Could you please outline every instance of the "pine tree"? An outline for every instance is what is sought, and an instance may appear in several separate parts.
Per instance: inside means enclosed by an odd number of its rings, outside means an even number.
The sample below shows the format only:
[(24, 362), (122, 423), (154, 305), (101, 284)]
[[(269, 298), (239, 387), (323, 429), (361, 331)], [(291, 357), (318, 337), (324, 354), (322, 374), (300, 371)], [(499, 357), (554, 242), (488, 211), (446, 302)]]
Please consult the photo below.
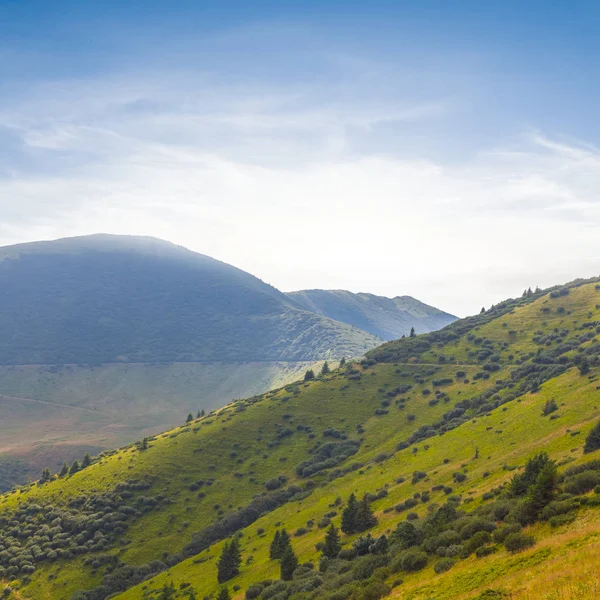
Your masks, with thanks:
[(218, 572), (218, 583), (224, 583), (239, 574), (239, 568), (241, 564), (241, 558), (239, 544), (235, 537), (231, 542), (226, 542), (223, 547), (221, 555), (217, 564)]
[(345, 507), (342, 513), (341, 526), (341, 530), (346, 534), (351, 534), (356, 532), (356, 520), (359, 504), (354, 493), (352, 493), (349, 498)]
[(557, 483), (557, 469), (554, 461), (548, 461), (537, 476), (536, 481), (528, 495), (531, 503), (532, 511), (535, 517), (539, 517), (541, 512), (553, 499)]
[(219, 591), (218, 595), (217, 596), (217, 600), (230, 600), (231, 598), (229, 591), (228, 591), (227, 587), (222, 587)]
[(194, 418), (191, 412), (190, 412), (187, 417), (186, 419), (186, 423), (190, 423)]
[(327, 361), (325, 361), (322, 367), (321, 372), (321, 376), (328, 375), (326, 374), (330, 373), (330, 369)]
[(332, 523), (327, 531), (322, 551), (322, 555), (328, 558), (334, 558), (338, 555), (341, 550), (340, 538), (338, 530)]
[(69, 474), (72, 475), (76, 473), (80, 470), (80, 466), (78, 461), (76, 459), (72, 464), (69, 470)]
[(306, 381), (313, 380), (315, 377), (314, 372), (312, 369), (308, 369), (310, 370), (307, 370), (304, 377), (304, 381)]
[(416, 337), (416, 334), (414, 326), (413, 328), (412, 326), (410, 332), (409, 337), (414, 338), (412, 337)]
[(147, 450), (148, 448), (148, 439), (146, 436), (142, 441), (139, 447), (141, 451), (142, 450)]
[(272, 542), (270, 546), (270, 559), (277, 559), (281, 558), (280, 549), (280, 531), (276, 529)]
[(296, 554), (295, 554), (291, 545), (289, 545), (285, 551), (281, 559), (280, 566), (280, 576), (281, 580), (286, 581), (292, 580), (294, 572), (298, 565), (298, 560)]
[(484, 314), (485, 312), (485, 307), (482, 307), (480, 313), (480, 314)]
[(81, 467), (84, 468), (90, 466), (92, 461), (90, 456), (88, 452), (83, 458)]
[(342, 367), (346, 364), (346, 361), (345, 357), (342, 357), (340, 361), (339, 366)]
[(67, 475), (69, 471), (69, 469), (66, 463), (67, 462), (64, 462), (60, 472), (59, 473), (59, 477), (63, 477)]
[(44, 469), (38, 482), (38, 485), (41, 485), (51, 479), (51, 474), (49, 469)]
[(600, 449), (600, 421), (598, 421), (591, 430), (586, 439), (584, 449), (584, 453), (589, 453), (594, 451)]
[(368, 497), (365, 493), (360, 503), (356, 512), (355, 525), (355, 532), (361, 532), (373, 527), (377, 522), (377, 520), (374, 516), (369, 503)]

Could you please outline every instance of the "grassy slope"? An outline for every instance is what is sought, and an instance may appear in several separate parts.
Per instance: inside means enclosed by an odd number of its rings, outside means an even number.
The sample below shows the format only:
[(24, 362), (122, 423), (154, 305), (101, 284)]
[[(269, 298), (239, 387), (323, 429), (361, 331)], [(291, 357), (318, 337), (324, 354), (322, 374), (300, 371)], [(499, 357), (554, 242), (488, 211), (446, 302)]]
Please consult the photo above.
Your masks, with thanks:
[(81, 457), (85, 452), (117, 447), (144, 436), (163, 431), (184, 420), (187, 413), (203, 409), (209, 411), (236, 398), (256, 394), (295, 381), (310, 367), (318, 368), (321, 363), (291, 362), (266, 362), (262, 363), (198, 363), (81, 365), (63, 366), (0, 366), (0, 449), (8, 462), (11, 456), (20, 461), (14, 474), (6, 470), (7, 480), (24, 482), (27, 475), (34, 477), (45, 467), (57, 468), (63, 461)]
[[(544, 384), (538, 393), (521, 397), (444, 434), (416, 444), (417, 453), (408, 448), (379, 463), (370, 461), (382, 452), (390, 452), (422, 424), (435, 422), (455, 402), (489, 387), (495, 379), (507, 379), (518, 354), (537, 350), (532, 338), (535, 331), (551, 331), (555, 327), (568, 327), (573, 335), (573, 324), (600, 318), (600, 295), (592, 284), (571, 291), (571, 295), (551, 301), (546, 296), (478, 328), (477, 335), (509, 342), (502, 354), (502, 369), (489, 380), (465, 384), (461, 380), (443, 388), (451, 402), (431, 406), (421, 390), (431, 387), (431, 378), (452, 377), (457, 365), (432, 366), (436, 371), (425, 384), (415, 385), (408, 394), (404, 412), (392, 406), (388, 415), (373, 416), (388, 389), (412, 380), (411, 373), (427, 371), (428, 366), (380, 364), (365, 369), (361, 380), (349, 380), (339, 370), (326, 379), (297, 387), (295, 393), (283, 390), (263, 396), (240, 413), (235, 411), (243, 402), (225, 408), (216, 416), (160, 436), (145, 453), (127, 447), (75, 476), (3, 498), (0, 511), (26, 498), (61, 501), (77, 493), (107, 488), (115, 482), (150, 473), (156, 477), (151, 492), (164, 492), (176, 502), (139, 520), (126, 534), (130, 542), (118, 551), (126, 563), (141, 564), (161, 556), (163, 551), (176, 552), (191, 538), (191, 534), (215, 520), (218, 505), (226, 511), (248, 503), (252, 495), (264, 491), (263, 481), (281, 473), (296, 482), (294, 467), (305, 458), (314, 441), (298, 430), (272, 449), (267, 446), (279, 424), (311, 425), (319, 440), (324, 429), (334, 427), (355, 438), (356, 424), (364, 425), (364, 441), (358, 454), (346, 461), (369, 464), (365, 468), (329, 482), (319, 475), (312, 478), (323, 483), (308, 498), (282, 506), (245, 529), (242, 544), (244, 561), (251, 556), (253, 561), (232, 583), (244, 589), (250, 582), (277, 576), (277, 563), (267, 560), (268, 544), (279, 521), (292, 531), (311, 520), (318, 521), (338, 496), (345, 498), (351, 491), (370, 492), (387, 487), (389, 495), (374, 504), (380, 519), (376, 532), (393, 528), (404, 516), (382, 510), (436, 484), (450, 484), (476, 507), (481, 495), (512, 475), (502, 465), (522, 464), (531, 453), (544, 448), (556, 459), (580, 460), (584, 435), (600, 412), (600, 395), (594, 373), (584, 378), (574, 368)], [(573, 537), (570, 547), (558, 543), (565, 530), (550, 533), (546, 526), (536, 525), (541, 542), (517, 559), (502, 552), (482, 560), (468, 559), (443, 576), (434, 575), (431, 568), (409, 577), (392, 594), (405, 598), (470, 598), (483, 586), (508, 588), (519, 594), (535, 593), (535, 585), (549, 575), (546, 566), (560, 556), (574, 564), (583, 561), (584, 551), (598, 543), (591, 533), (599, 519), (597, 512), (582, 513), (569, 535)], [(21, 592), (23, 598), (69, 598), (74, 590), (93, 586), (98, 580), (78, 560), (40, 567)], [(167, 581), (192, 583), (199, 597), (216, 591), (215, 562), (221, 544), (217, 544), (197, 557), (190, 558), (146, 583), (120, 595), (121, 600), (142, 598), (143, 588), (158, 589)], [(306, 535), (292, 540), (302, 562), (316, 558), (315, 544), (325, 533), (313, 527)], [(469, 343), (464, 338), (446, 345), (443, 355), (454, 356), (453, 363), (469, 361)], [(215, 477), (215, 482), (202, 501), (186, 486), (200, 478)], [(555, 398), (561, 406), (559, 419), (541, 418), (541, 408), (548, 398)], [(416, 469), (428, 472), (428, 478), (416, 485), (394, 482), (400, 476), (408, 477)], [(468, 481), (459, 485), (452, 484), (452, 474), (464, 465), (468, 471)], [(481, 366), (461, 366), (471, 380)], [(438, 348), (419, 360), (438, 362)], [(441, 502), (442, 492), (432, 494), (432, 502)], [(579, 569), (582, 585), (587, 585), (584, 569)], [(540, 311), (550, 303), (553, 311), (549, 314)], [(414, 423), (406, 419), (408, 413), (416, 415)], [(258, 529), (263, 527), (267, 533), (259, 536)], [(564, 314), (555, 310), (564, 305)], [(477, 446), (480, 458), (474, 459)]]

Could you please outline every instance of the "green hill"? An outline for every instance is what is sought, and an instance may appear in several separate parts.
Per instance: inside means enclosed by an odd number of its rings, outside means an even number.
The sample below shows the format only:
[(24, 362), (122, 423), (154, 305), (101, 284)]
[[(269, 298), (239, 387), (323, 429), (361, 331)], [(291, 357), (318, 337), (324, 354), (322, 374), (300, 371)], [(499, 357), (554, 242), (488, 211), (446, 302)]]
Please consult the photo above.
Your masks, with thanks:
[(301, 309), (292, 299), (253, 276), (227, 264), (157, 239), (123, 236), (96, 235), (0, 248), (0, 337), (0, 364), (72, 364), (126, 362), (195, 362), (306, 361), (360, 355), (377, 344), (376, 338), (350, 326)]
[(382, 340), (352, 326), (303, 309), (289, 297), (251, 275), (219, 261), (157, 239), (127, 236), (95, 235), (0, 248), (0, 426), (1, 433), (0, 490), (7, 489), (39, 471), (41, 456), (52, 469), (88, 450), (101, 451), (171, 427), (190, 411), (211, 410), (236, 398), (259, 393), (291, 381), (321, 360), (362, 355)]
[(384, 340), (391, 340), (409, 335), (412, 327), (419, 334), (438, 330), (455, 321), (456, 317), (419, 301), (409, 296), (390, 298), (364, 293), (353, 293), (343, 290), (304, 290), (286, 294), (307, 310), (320, 314), (335, 320), (350, 324), (379, 337)]
[[(316, 379), (238, 401), (167, 432), (95, 458), (90, 465), (70, 475), (54, 476), (0, 497), (0, 564), (16, 598), (96, 600), (110, 596), (123, 600), (216, 597), (223, 585), (234, 598), (291, 599), (461, 598), (596, 598), (598, 569), (594, 556), (598, 543), (600, 466), (598, 451), (583, 452), (600, 414), (600, 283), (582, 281), (499, 304), (482, 315), (458, 321), (440, 331), (384, 344), (359, 362), (352, 362)], [(330, 524), (340, 528), (342, 514), (352, 493), (366, 501), (377, 520), (346, 517), (340, 557), (320, 562), (322, 545)], [(280, 581), (279, 561), (268, 557), (274, 534), (283, 527), (291, 534), (291, 545), (301, 564), (290, 581)], [(220, 585), (217, 581), (217, 563), (225, 544), (236, 538), (242, 551), (238, 574)]]

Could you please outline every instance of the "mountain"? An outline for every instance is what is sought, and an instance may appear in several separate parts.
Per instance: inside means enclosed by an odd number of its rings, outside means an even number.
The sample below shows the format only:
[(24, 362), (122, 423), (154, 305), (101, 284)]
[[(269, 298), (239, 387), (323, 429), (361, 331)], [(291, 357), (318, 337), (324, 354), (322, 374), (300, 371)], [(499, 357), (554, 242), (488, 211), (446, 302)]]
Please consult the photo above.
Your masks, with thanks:
[(352, 325), (384, 340), (393, 340), (409, 334), (413, 326), (417, 333), (426, 333), (440, 329), (456, 320), (455, 316), (423, 303), (409, 296), (389, 298), (366, 293), (354, 293), (343, 290), (304, 290), (286, 294), (306, 310)]
[(359, 356), (382, 340), (350, 325), (307, 311), (286, 295), (249, 274), (227, 264), (158, 239), (127, 236), (95, 235), (0, 247), (0, 453), (0, 489), (6, 489), (39, 471), (40, 466), (56, 467), (86, 451), (96, 452), (169, 428), (190, 412), (218, 408), (235, 398), (252, 395), (290, 382), (325, 359)]
[(376, 345), (376, 338), (350, 326), (303, 309), (289, 297), (251, 275), (222, 262), (157, 239), (106, 235), (84, 237), (12, 246), (0, 249), (0, 364), (68, 364), (130, 362), (301, 361), (359, 355)]
[[(223, 587), (236, 600), (288, 600), (449, 599), (534, 598), (592, 599), (597, 597), (597, 534), (600, 522), (600, 410), (600, 280), (581, 281), (501, 302), (482, 314), (457, 321), (439, 331), (389, 342), (323, 375), (235, 402), (166, 432), (82, 462), (61, 476), (45, 473), (42, 480), (0, 497), (0, 568), (19, 599), (152, 600), (224, 597)], [(289, 533), (291, 546), (300, 566), (290, 576), (271, 555), (274, 536), (284, 527)], [(285, 565), (294, 567), (294, 557), (287, 551)], [(330, 526), (338, 528), (340, 550)]]

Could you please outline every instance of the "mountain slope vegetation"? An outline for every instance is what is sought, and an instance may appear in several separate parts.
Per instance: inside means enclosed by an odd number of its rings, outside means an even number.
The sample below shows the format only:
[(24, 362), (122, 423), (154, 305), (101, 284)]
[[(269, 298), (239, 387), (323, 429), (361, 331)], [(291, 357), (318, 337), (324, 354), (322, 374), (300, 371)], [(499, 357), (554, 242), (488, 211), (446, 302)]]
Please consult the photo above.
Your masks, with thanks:
[[(114, 596), (122, 600), (221, 597), (272, 599), (465, 598), (595, 598), (598, 569), (594, 560), (600, 516), (598, 496), (593, 490), (600, 484), (600, 456), (590, 434), (600, 418), (600, 283), (580, 281), (499, 304), (481, 315), (458, 321), (440, 331), (383, 344), (359, 362), (351, 361), (328, 373), (228, 405), (164, 433), (73, 466), (58, 476), (46, 472), (40, 481), (0, 497), (0, 565), (17, 598), (95, 600)], [(290, 533), (290, 547), (300, 564), (291, 577), (270, 554), (274, 534), (284, 528)], [(323, 542), (331, 525), (338, 529), (342, 551), (336, 556), (322, 560)], [(219, 558), (234, 540), (241, 557), (227, 572)], [(352, 493), (363, 508), (362, 517), (347, 515)]]
[(409, 335), (412, 328), (418, 333), (426, 333), (440, 329), (456, 320), (455, 316), (423, 303), (409, 296), (390, 298), (364, 293), (353, 293), (343, 290), (304, 290), (286, 294), (306, 309), (338, 321), (345, 322), (379, 337), (384, 340), (391, 340)]
[(303, 310), (287, 296), (251, 275), (224, 263), (160, 240), (123, 236), (97, 235), (0, 248), (0, 286), (5, 291), (0, 298), (0, 364), (72, 364), (126, 362), (276, 361), (281, 360), (301, 361), (359, 355), (377, 344), (376, 338), (351, 326)]
[(0, 491), (39, 472), (39, 458), (46, 456), (46, 466), (54, 469), (86, 451), (98, 452), (171, 427), (190, 411), (211, 410), (237, 398), (259, 393), (291, 381), (319, 361), (361, 355), (382, 340), (352, 326), (303, 309), (289, 297), (251, 275), (219, 261), (157, 239), (126, 236), (98, 235), (0, 247), (0, 407), (3, 459), (0, 463)]

